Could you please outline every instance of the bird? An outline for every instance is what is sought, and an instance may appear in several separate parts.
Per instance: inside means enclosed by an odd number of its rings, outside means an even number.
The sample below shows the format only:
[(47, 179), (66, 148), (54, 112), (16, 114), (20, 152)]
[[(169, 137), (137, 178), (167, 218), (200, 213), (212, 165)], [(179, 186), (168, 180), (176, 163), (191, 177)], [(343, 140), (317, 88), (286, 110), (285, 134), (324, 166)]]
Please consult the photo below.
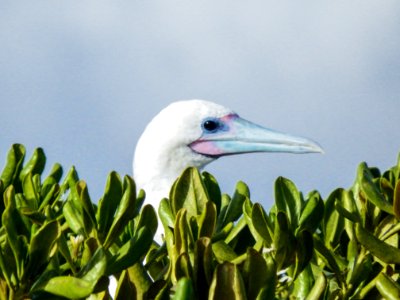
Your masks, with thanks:
[[(201, 170), (208, 164), (223, 156), (244, 153), (258, 152), (323, 153), (323, 149), (318, 144), (312, 140), (283, 133), (263, 127), (240, 117), (232, 110), (211, 101), (194, 99), (173, 102), (157, 114), (146, 127), (139, 139), (136, 146), (133, 162), (133, 176), (137, 187), (144, 190), (146, 194), (145, 204), (151, 204), (156, 210), (162, 198), (167, 198), (172, 184), (187, 167), (195, 167)], [(109, 295), (115, 295), (117, 284), (115, 277), (110, 276)], [(153, 240), (162, 244), (162, 228), (160, 221)]]
[(186, 167), (195, 167), (201, 170), (208, 164), (221, 157), (228, 155), (256, 152), (320, 153), (324, 152), (319, 144), (309, 139), (291, 135), (264, 127), (242, 118), (234, 111), (219, 104), (205, 100), (194, 99), (173, 102), (159, 112), (146, 127), (139, 139), (135, 150), (133, 162), (133, 176), (137, 186), (145, 191), (146, 195), (145, 203), (150, 204), (157, 210), (161, 198), (167, 198), (172, 185)]

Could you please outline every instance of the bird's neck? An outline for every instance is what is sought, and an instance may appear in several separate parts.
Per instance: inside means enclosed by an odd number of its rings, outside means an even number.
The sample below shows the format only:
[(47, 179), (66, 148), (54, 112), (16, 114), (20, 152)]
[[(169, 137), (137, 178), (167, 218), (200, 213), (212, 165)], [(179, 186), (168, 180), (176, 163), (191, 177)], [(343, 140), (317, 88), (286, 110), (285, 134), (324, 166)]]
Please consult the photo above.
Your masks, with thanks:
[(169, 151), (152, 151), (152, 153), (142, 151), (138, 147), (135, 154), (134, 167), (134, 176), (137, 187), (146, 191), (146, 203), (151, 203), (157, 210), (159, 201), (164, 197), (168, 198), (170, 189), (174, 181), (180, 176), (184, 169), (190, 166), (196, 167), (200, 169), (213, 160), (212, 158), (208, 158), (194, 153), (187, 147), (180, 147), (182, 148), (169, 149)]

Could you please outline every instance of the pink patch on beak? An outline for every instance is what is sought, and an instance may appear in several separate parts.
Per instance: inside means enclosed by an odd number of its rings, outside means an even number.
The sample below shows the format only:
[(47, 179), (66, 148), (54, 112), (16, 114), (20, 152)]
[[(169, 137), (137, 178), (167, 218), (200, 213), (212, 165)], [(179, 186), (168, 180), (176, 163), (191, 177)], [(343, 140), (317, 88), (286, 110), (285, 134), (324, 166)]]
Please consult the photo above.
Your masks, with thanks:
[(200, 154), (212, 156), (219, 156), (223, 154), (223, 151), (216, 146), (214, 142), (205, 140), (197, 140), (189, 145), (192, 150)]

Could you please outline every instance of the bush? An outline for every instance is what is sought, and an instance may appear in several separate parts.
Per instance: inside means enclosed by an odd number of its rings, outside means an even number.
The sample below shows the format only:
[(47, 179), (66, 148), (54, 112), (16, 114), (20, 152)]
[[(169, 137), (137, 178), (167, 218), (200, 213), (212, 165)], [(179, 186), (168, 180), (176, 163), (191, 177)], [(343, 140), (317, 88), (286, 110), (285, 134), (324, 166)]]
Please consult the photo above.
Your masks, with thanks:
[(97, 206), (91, 202), (85, 181), (80, 180), (73, 166), (62, 179), (62, 166), (55, 164), (46, 178), (42, 179), (46, 159), (42, 149), (36, 149), (28, 162), (24, 163), (25, 147), (17, 144), (10, 149), (0, 180), (0, 210), (2, 215), (0, 233), (0, 299), (109, 299), (108, 288), (110, 274), (119, 279), (115, 299), (237, 299), (361, 299), (400, 298), (399, 273), (400, 261), (399, 238), (400, 222), (400, 158), (396, 166), (381, 174), (379, 170), (361, 163), (353, 186), (349, 189), (337, 189), (324, 201), (316, 190), (304, 196), (290, 180), (280, 177), (275, 181), (275, 204), (268, 214), (260, 204), (251, 202), (249, 188), (242, 182), (238, 182), (233, 196), (222, 194), (214, 177), (206, 172), (200, 174), (196, 168), (187, 168), (171, 188), (170, 197), (161, 201), (158, 214), (164, 228), (165, 242), (160, 246), (153, 240), (157, 227), (157, 215), (150, 205), (143, 206), (145, 195), (142, 190), (137, 193), (133, 179), (126, 175), (123, 179), (113, 171), (108, 177), (104, 194)]

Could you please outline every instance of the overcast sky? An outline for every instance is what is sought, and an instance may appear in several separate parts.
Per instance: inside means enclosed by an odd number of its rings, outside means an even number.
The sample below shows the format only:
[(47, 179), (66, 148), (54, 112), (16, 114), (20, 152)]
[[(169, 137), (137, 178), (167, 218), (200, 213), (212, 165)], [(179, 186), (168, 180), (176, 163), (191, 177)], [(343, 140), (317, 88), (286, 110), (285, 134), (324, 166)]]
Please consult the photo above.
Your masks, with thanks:
[(326, 197), (334, 188), (351, 186), (357, 166), (362, 160), (386, 170), (395, 163), (400, 149), (399, 113), (400, 107), (400, 1), (261, 1), (2, 1), (0, 9), (0, 159), (4, 161), (11, 144), (17, 142), (27, 146), (29, 155), (36, 146), (44, 147), (49, 163), (60, 162), (66, 170), (72, 165), (76, 166), (81, 178), (87, 180), (94, 202), (101, 194), (108, 174), (112, 169), (124, 174), (132, 174), (132, 158), (135, 146), (142, 130), (152, 117), (167, 104), (175, 100), (199, 98), (211, 100), (232, 108), (243, 117), (268, 127), (314, 139), (325, 148), (325, 155), (253, 154), (222, 158), (206, 168), (217, 177), (224, 192), (232, 193), (236, 181), (243, 180), (251, 187), (252, 199), (269, 207), (273, 199), (273, 182), (280, 175), (291, 178), (304, 193), (316, 188)]

